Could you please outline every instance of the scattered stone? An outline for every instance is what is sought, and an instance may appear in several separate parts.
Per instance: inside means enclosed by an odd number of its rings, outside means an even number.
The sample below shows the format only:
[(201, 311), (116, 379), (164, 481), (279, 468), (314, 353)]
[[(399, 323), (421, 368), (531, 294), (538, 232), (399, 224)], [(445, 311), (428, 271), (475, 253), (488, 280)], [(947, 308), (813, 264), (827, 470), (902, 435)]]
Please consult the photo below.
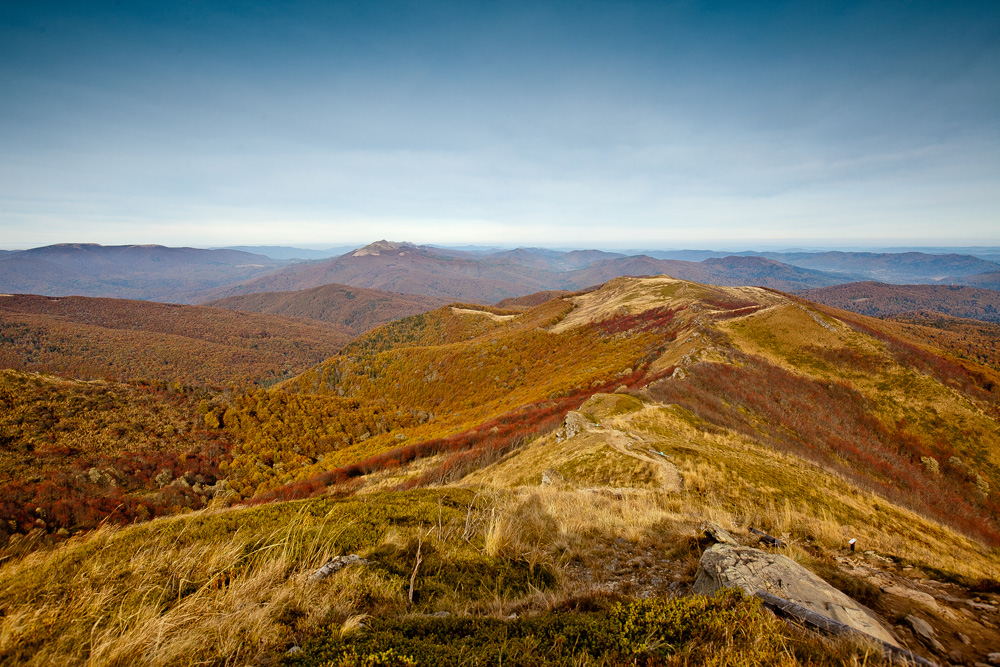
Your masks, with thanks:
[(553, 469), (550, 468), (542, 471), (541, 486), (548, 486), (554, 484), (559, 484), (565, 481), (564, 477), (559, 473)]
[(965, 662), (965, 658), (961, 651), (956, 649), (949, 652), (948, 655), (949, 661), (954, 664), (962, 664)]
[(915, 633), (927, 639), (933, 639), (937, 636), (931, 625), (924, 620), (911, 614), (906, 616), (905, 620), (909, 623)]
[(989, 611), (993, 612), (997, 611), (997, 607), (994, 605), (976, 602), (970, 600), (966, 600), (966, 604), (971, 607), (978, 610), (985, 611)]
[(720, 543), (714, 545), (703, 553), (693, 591), (699, 594), (710, 595), (722, 588), (742, 588), (751, 596), (762, 590), (790, 601), (830, 618), (893, 646), (899, 647), (898, 642), (879, 622), (873, 612), (833, 587), (805, 568), (783, 555), (764, 552), (753, 548)]
[(300, 648), (298, 645), (294, 645), (286, 651), (286, 655), (293, 655), (298, 653), (302, 651), (301, 646)]
[(926, 643), (940, 653), (945, 653), (945, 649), (941, 643), (936, 639), (936, 633), (930, 624), (920, 618), (910, 614), (905, 619), (910, 625), (916, 634), (920, 636)]
[(928, 593), (897, 585), (890, 585), (882, 588), (883, 592), (920, 603), (933, 610), (938, 610), (938, 605), (936, 599)]
[(365, 565), (369, 562), (355, 554), (351, 554), (346, 556), (336, 556), (320, 568), (307, 579), (311, 583), (315, 583), (324, 579), (334, 573), (350, 565)]
[(717, 543), (729, 544), (738, 546), (738, 542), (732, 537), (730, 533), (714, 522), (704, 522), (701, 527), (705, 535), (713, 540)]
[(781, 540), (770, 535), (752, 526), (751, 525), (748, 529), (751, 533), (759, 537), (759, 542), (762, 542), (770, 546), (779, 547), (784, 546), (784, 544)]
[(959, 632), (957, 635), (961, 642), (965, 645), (971, 645), (971, 638), (963, 633)]
[(1000, 652), (994, 652), (988, 654), (987, 659), (990, 665), (1000, 665)]

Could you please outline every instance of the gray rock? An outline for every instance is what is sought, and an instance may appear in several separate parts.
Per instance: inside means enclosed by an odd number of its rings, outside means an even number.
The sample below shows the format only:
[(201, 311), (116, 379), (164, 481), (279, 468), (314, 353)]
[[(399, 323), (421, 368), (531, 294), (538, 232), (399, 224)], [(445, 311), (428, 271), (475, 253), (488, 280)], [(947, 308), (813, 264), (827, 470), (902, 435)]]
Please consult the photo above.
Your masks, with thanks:
[(563, 475), (553, 469), (549, 468), (542, 471), (541, 484), (543, 486), (548, 486), (554, 484), (562, 484), (565, 480)]
[(325, 564), (308, 578), (309, 583), (315, 583), (324, 579), (347, 566), (356, 564), (361, 565), (365, 565), (368, 561), (354, 554), (343, 556), (336, 556)]
[(911, 626), (915, 633), (927, 639), (932, 639), (936, 637), (936, 634), (932, 626), (924, 620), (911, 614), (906, 616), (906, 620)]
[(572, 438), (581, 432), (594, 427), (593, 422), (580, 412), (574, 411), (569, 411), (566, 416), (564, 422), (564, 430), (566, 439)]
[(965, 645), (971, 645), (971, 641), (970, 637), (963, 633), (958, 632), (957, 635), (961, 642)]
[(912, 628), (914, 632), (924, 640), (924, 642), (940, 653), (944, 653), (945, 649), (941, 643), (937, 640), (935, 631), (931, 625), (922, 619), (911, 614), (905, 619)]
[(739, 546), (738, 542), (732, 537), (730, 533), (714, 522), (705, 522), (700, 526), (705, 535), (713, 540), (717, 543), (727, 544)]
[(990, 665), (1000, 665), (1000, 652), (993, 652), (988, 654), (987, 659)]
[(989, 604), (976, 602), (971, 600), (966, 600), (966, 604), (971, 607), (978, 610), (983, 611), (988, 611), (993, 612), (997, 611), (997, 606)]
[(752, 596), (760, 589), (786, 599), (894, 646), (899, 646), (897, 640), (882, 626), (873, 612), (833, 587), (805, 568), (783, 555), (764, 552), (753, 548), (719, 543), (703, 552), (693, 589), (695, 593), (710, 595), (722, 588), (741, 588)]

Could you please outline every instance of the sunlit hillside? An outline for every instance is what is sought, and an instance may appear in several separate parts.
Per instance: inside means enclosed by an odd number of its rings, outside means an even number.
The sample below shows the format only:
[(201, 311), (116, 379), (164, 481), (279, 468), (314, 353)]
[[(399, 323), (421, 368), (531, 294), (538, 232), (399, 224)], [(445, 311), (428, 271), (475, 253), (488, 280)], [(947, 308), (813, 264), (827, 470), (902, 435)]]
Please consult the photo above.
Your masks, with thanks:
[[(883, 664), (882, 650), (856, 635), (835, 640), (777, 621), (755, 600), (733, 591), (709, 598), (693, 595), (708, 520), (729, 531), (743, 546), (758, 546), (751, 526), (781, 543), (774, 548), (864, 606), (897, 645), (938, 661), (983, 661), (1000, 640), (1000, 522), (1000, 372), (921, 334), (922, 328), (836, 310), (764, 288), (710, 286), (662, 277), (616, 279), (594, 290), (489, 306), (454, 304), (378, 327), (304, 373), (270, 388), (172, 398), (169, 386), (150, 389), (150, 399), (194, 411), (194, 420), (180, 430), (163, 407), (135, 442), (219, 443), (206, 484), (225, 479), (205, 509), (118, 528), (115, 521), (43, 548), (46, 520), (34, 526), (35, 542), (12, 536), (0, 574), (0, 657), (11, 664), (252, 664), (331, 665), (495, 664), (627, 664), (836, 665)], [(4, 424), (16, 465), (31, 466), (31, 453), (78, 443), (55, 427), (76, 419), (82, 428), (98, 428), (91, 412), (73, 413), (70, 407), (126, 389), (67, 383), (44, 405), (45, 377), (12, 374), (7, 382), (35, 388), (35, 400), (9, 393), (6, 401), (24, 416)], [(156, 483), (146, 490), (119, 484), (121, 499), (172, 494)], [(171, 477), (186, 480), (188, 455), (182, 453)], [(60, 475), (92, 475), (71, 461)], [(128, 420), (110, 407), (101, 422)], [(911, 616), (935, 630), (931, 643)]]

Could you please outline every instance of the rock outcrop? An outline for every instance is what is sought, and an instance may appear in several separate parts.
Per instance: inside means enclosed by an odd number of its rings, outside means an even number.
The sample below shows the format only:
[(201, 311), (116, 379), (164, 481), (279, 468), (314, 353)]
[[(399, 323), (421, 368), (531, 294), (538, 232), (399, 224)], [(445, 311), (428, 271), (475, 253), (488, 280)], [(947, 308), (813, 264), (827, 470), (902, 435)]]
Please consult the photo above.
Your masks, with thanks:
[(336, 556), (326, 563), (308, 578), (309, 583), (315, 583), (321, 581), (336, 572), (350, 565), (365, 565), (369, 562), (356, 554), (351, 554), (344, 556)]
[(694, 589), (697, 594), (711, 595), (721, 588), (741, 587), (751, 596), (761, 590), (791, 601), (808, 609), (824, 615), (892, 646), (899, 646), (898, 642), (880, 623), (870, 610), (828, 584), (816, 575), (783, 555), (769, 553), (753, 548), (721, 543), (714, 545), (703, 553)]

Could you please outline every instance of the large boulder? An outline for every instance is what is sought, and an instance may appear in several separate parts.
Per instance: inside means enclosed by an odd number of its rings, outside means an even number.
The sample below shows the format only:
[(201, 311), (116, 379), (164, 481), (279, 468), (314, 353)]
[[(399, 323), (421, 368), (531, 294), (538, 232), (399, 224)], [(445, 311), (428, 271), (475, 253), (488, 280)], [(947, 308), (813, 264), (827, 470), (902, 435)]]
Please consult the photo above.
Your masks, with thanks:
[(831, 618), (870, 636), (894, 646), (899, 646), (898, 642), (881, 624), (873, 612), (835, 588), (805, 568), (785, 556), (738, 545), (720, 543), (714, 545), (703, 553), (694, 587), (696, 593), (710, 595), (722, 588), (742, 588), (751, 596), (760, 589), (796, 603), (808, 609)]

